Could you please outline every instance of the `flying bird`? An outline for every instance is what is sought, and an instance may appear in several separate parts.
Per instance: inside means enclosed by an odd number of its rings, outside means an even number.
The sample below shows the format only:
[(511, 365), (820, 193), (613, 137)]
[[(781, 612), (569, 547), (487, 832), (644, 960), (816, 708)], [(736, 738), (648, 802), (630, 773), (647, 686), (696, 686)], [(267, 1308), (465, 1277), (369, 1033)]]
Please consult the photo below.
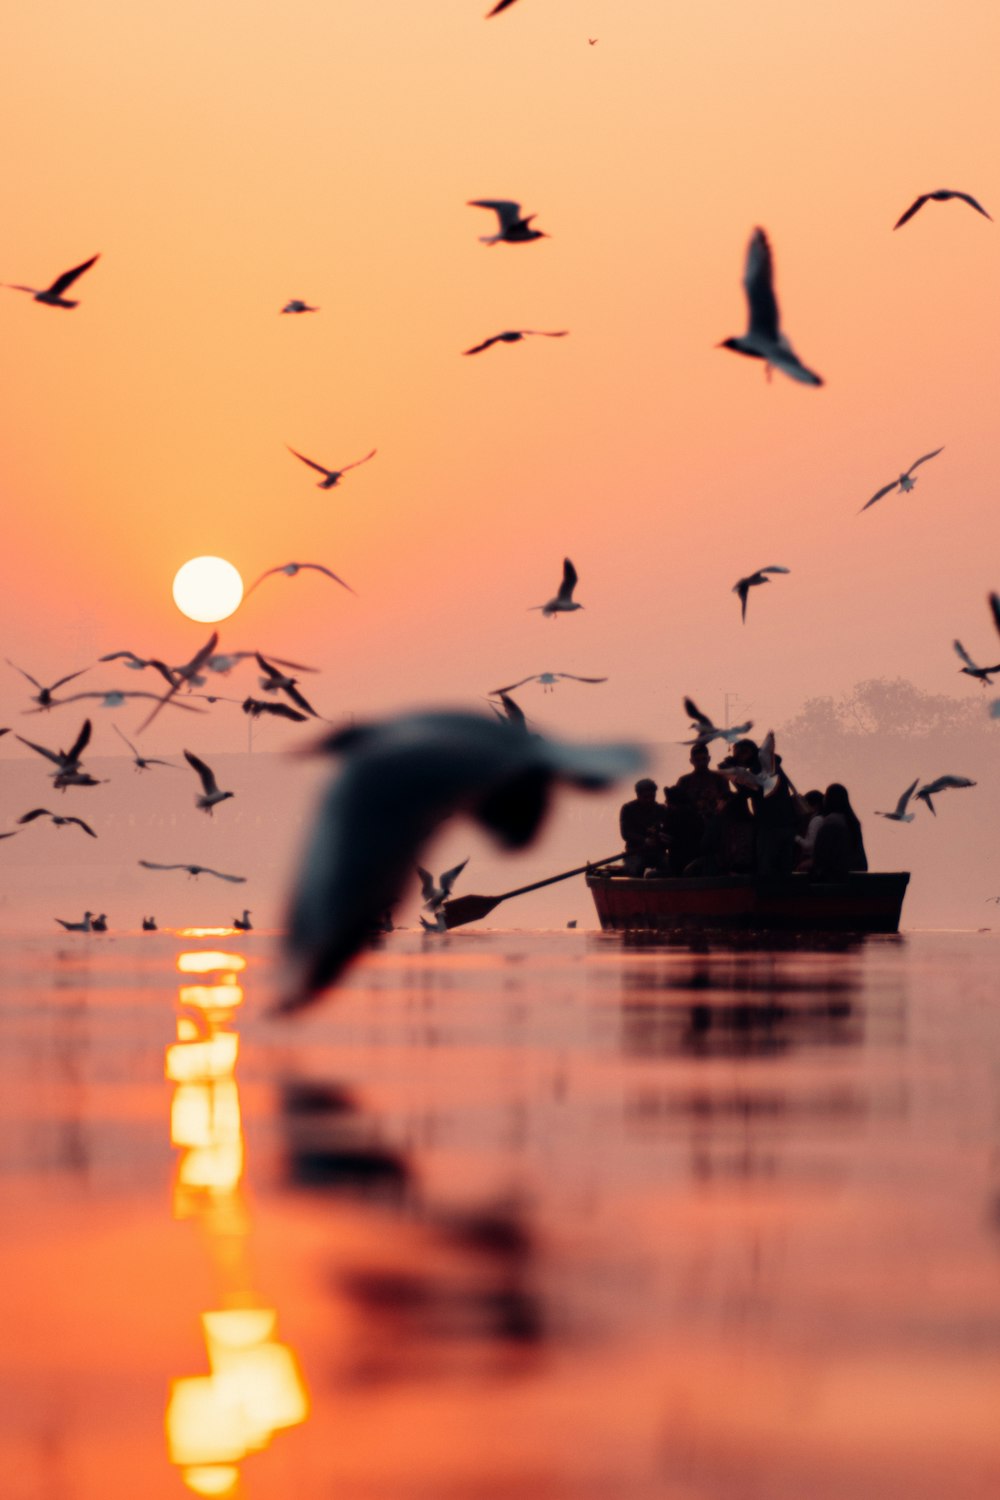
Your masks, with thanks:
[(259, 679), (262, 690), (273, 693), (281, 691), (306, 714), (317, 717), (316, 711), (298, 690), (297, 679), (282, 673), (260, 653), (255, 653), (255, 658), (260, 668), (266, 675)]
[(748, 789), (762, 791), (766, 797), (773, 791), (778, 781), (775, 752), (774, 732), (769, 730), (760, 745), (758, 755), (760, 770), (755, 772), (744, 766), (730, 766), (724, 773), (729, 780)]
[(956, 639), (953, 643), (954, 650), (965, 664), (958, 670), (978, 680), (985, 686), (992, 685), (992, 674), (1000, 672), (1000, 663), (987, 667), (979, 667), (969, 655), (960, 641)]
[(5, 660), (38, 690), (37, 694), (32, 696), (31, 701), (37, 703), (41, 709), (47, 709), (53, 706), (54, 702), (52, 695), (59, 687), (85, 673), (89, 668), (81, 669), (65, 676), (49, 686), (43, 686), (30, 674), (6, 658)]
[(718, 738), (729, 744), (733, 744), (748, 734), (753, 727), (753, 721), (723, 729), (715, 726), (709, 717), (701, 712), (690, 697), (684, 697), (683, 702), (684, 708), (692, 722), (690, 726), (697, 731), (695, 740), (680, 743), (706, 745)]
[(959, 199), (965, 202), (982, 215), (992, 221), (991, 217), (978, 201), (968, 193), (952, 190), (939, 190), (920, 195), (901, 216), (892, 228), (896, 230), (910, 220), (929, 201), (946, 201), (952, 199)]
[(417, 873), (421, 881), (421, 896), (424, 901), (424, 910), (437, 911), (450, 894), (456, 880), (468, 863), (468, 857), (458, 865), (448, 870), (441, 875), (439, 884), (435, 884), (434, 876), (423, 867), (417, 866)]
[(197, 877), (202, 874), (208, 874), (220, 879), (233, 883), (246, 883), (246, 877), (223, 873), (209, 867), (204, 867), (197, 864), (163, 864), (139, 859), (138, 864), (143, 868), (162, 871), (177, 870), (185, 870), (190, 877)]
[(906, 493), (912, 490), (917, 481), (911, 477), (914, 470), (922, 464), (943, 452), (943, 446), (917, 459), (905, 473), (900, 474), (898, 478), (889, 484), (882, 487), (861, 509), (860, 513), (866, 510), (898, 487), (901, 493)]
[[(60, 706), (84, 700), (98, 700), (98, 707), (113, 709), (123, 707), (128, 700), (140, 699), (151, 700), (160, 704), (160, 696), (156, 693), (141, 691), (108, 690), (103, 692), (99, 691), (83, 692), (52, 700), (51, 706)], [(170, 699), (170, 706), (192, 712), (205, 712), (191, 704), (177, 699)]]
[(168, 692), (158, 700), (157, 705), (143, 722), (139, 729), (140, 734), (145, 730), (165, 705), (171, 702), (175, 695), (184, 684), (190, 687), (199, 681), (199, 673), (214, 652), (218, 642), (218, 632), (213, 632), (207, 641), (187, 663), (172, 670), (173, 682)]
[(71, 931), (90, 932), (92, 929), (92, 919), (94, 915), (91, 911), (86, 911), (81, 922), (75, 923), (56, 918), (54, 920), (66, 930)]
[(479, 236), (481, 243), (492, 245), (502, 242), (511, 243), (524, 243), (548, 236), (543, 232), (530, 227), (535, 214), (522, 217), (520, 204), (510, 200), (470, 200), (467, 206), (480, 206), (496, 213), (498, 221), (498, 233), (492, 236)]
[(525, 684), (536, 681), (542, 685), (545, 692), (553, 692), (558, 679), (566, 679), (588, 684), (599, 684), (607, 681), (607, 677), (591, 678), (563, 672), (545, 672), (526, 677), (513, 684), (493, 690), (491, 695), (496, 696), (508, 693)]
[(82, 764), (82, 754), (89, 742), (92, 731), (91, 722), (88, 717), (84, 722), (69, 751), (53, 751), (17, 735), (19, 741), (49, 760), (58, 767), (58, 777), (69, 776), (79, 772)]
[(290, 452), (305, 464), (325, 476), (316, 486), (322, 489), (331, 489), (338, 484), (343, 474), (367, 462), (376, 455), (377, 450), (373, 450), (362, 459), (349, 464), (338, 470), (331, 470), (308, 458), (286, 444)]
[(247, 598), (265, 578), (281, 573), (289, 577), (293, 577), (303, 570), (312, 570), (320, 572), (339, 584), (352, 593), (356, 594), (355, 590), (337, 575), (323, 565), (308, 562), (304, 563), (293, 562), (288, 564), (274, 567), (266, 571), (258, 578), (247, 592)]
[(235, 794), (230, 791), (220, 791), (215, 776), (210, 767), (186, 748), (183, 752), (186, 760), (199, 776), (204, 794), (196, 797), (196, 807), (212, 816), (214, 807), (223, 801), (232, 798)]
[(558, 782), (596, 791), (643, 764), (643, 754), (634, 744), (576, 745), (525, 735), (514, 727), (477, 713), (427, 711), (349, 727), (328, 737), (319, 748), (343, 760), (321, 803), (291, 901), (288, 948), (297, 970), (296, 981), (279, 1008), (287, 1013), (306, 1005), (337, 977), (380, 924), (382, 914), (400, 899), (425, 842), (445, 819), (464, 811), (510, 849), (528, 845), (538, 831)]
[(520, 341), (529, 336), (542, 336), (552, 338), (560, 338), (568, 335), (569, 330), (553, 331), (547, 331), (527, 329), (523, 330), (509, 330), (488, 338), (475, 346), (463, 351), (465, 355), (474, 355), (481, 352), (498, 343), (505, 343), (512, 344)]
[(70, 824), (76, 824), (86, 833), (95, 839), (97, 835), (91, 827), (80, 818), (73, 816), (62, 816), (55, 814), (44, 808), (38, 808), (30, 811), (16, 820), (17, 824), (27, 824), (41, 817), (48, 817), (58, 827)]
[(732, 591), (738, 594), (741, 604), (741, 616), (744, 623), (746, 618), (747, 598), (751, 587), (767, 583), (771, 580), (765, 575), (772, 573), (787, 574), (791, 571), (786, 567), (772, 565), (760, 569), (751, 575), (740, 579), (733, 587)]
[(126, 745), (130, 751), (137, 771), (142, 771), (151, 766), (163, 766), (171, 768), (180, 768), (165, 760), (143, 757), (132, 743), (115, 724), (111, 726)]
[(269, 703), (249, 696), (241, 703), (242, 711), (250, 717), (257, 718), (265, 714), (274, 717), (279, 717), (296, 722), (305, 722), (309, 716), (283, 703)]
[(743, 281), (748, 307), (748, 328), (746, 334), (725, 340), (719, 345), (744, 355), (765, 360), (769, 379), (772, 366), (780, 370), (794, 380), (818, 387), (824, 383), (821, 377), (801, 363), (780, 327), (778, 306), (773, 287), (773, 267), (770, 246), (765, 232), (757, 227), (750, 240), (746, 255)]
[(531, 610), (541, 610), (544, 616), (551, 617), (558, 613), (574, 611), (585, 607), (573, 601), (573, 593), (578, 580), (576, 569), (569, 558), (564, 558), (562, 580), (557, 595), (543, 605), (530, 607)]
[(281, 310), (281, 314), (299, 314), (320, 311), (318, 307), (310, 305), (299, 299), (291, 299)]
[(924, 802), (930, 812), (936, 816), (936, 811), (933, 804), (932, 797), (947, 789), (957, 789), (974, 787), (977, 783), (969, 778), (959, 776), (943, 775), (921, 787), (916, 793), (916, 797)]
[(175, 679), (173, 671), (164, 663), (157, 659), (145, 659), (128, 650), (123, 650), (106, 654), (97, 660), (102, 663), (121, 659), (128, 669), (136, 671), (152, 668), (161, 674), (170, 686), (174, 685)]
[(65, 298), (64, 294), (74, 282), (95, 264), (100, 255), (95, 256), (59, 276), (48, 288), (40, 289), (18, 284), (5, 284), (9, 287), (29, 293), (35, 301), (50, 306), (70, 309), (79, 306), (77, 301)]
[(891, 821), (909, 822), (913, 820), (914, 814), (906, 811), (907, 806), (918, 785), (919, 777), (902, 793), (893, 812), (882, 812), (876, 811), (876, 815), (884, 817)]

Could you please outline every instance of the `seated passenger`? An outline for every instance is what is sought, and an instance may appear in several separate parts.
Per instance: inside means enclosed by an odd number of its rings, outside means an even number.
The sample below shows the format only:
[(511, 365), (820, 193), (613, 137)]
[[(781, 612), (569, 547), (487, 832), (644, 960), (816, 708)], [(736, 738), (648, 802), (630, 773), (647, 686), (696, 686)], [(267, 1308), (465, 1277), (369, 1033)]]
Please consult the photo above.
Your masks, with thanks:
[(641, 877), (647, 868), (659, 872), (665, 871), (666, 863), (661, 830), (662, 808), (656, 799), (657, 785), (651, 778), (641, 778), (635, 785), (636, 798), (623, 805), (620, 811), (620, 832), (625, 848), (624, 871), (627, 876)]
[(680, 876), (699, 855), (705, 825), (705, 821), (687, 791), (679, 784), (664, 787), (665, 808), (662, 812), (661, 827), (666, 846), (667, 860), (667, 873), (671, 876)]
[(718, 800), (729, 798), (729, 788), (725, 777), (718, 772), (710, 769), (710, 753), (707, 745), (697, 743), (692, 746), (689, 757), (693, 769), (678, 778), (676, 786), (688, 795), (700, 816), (705, 820), (714, 815)]
[(804, 830), (795, 836), (798, 854), (796, 869), (807, 872), (811, 867), (816, 837), (823, 820), (823, 793), (818, 790), (809, 790), (802, 799), (809, 811), (804, 815)]
[(867, 871), (868, 863), (864, 847), (861, 825), (851, 806), (846, 789), (838, 782), (829, 786), (824, 797), (824, 817), (815, 841), (812, 873), (814, 878), (827, 881), (845, 878), (850, 872)]

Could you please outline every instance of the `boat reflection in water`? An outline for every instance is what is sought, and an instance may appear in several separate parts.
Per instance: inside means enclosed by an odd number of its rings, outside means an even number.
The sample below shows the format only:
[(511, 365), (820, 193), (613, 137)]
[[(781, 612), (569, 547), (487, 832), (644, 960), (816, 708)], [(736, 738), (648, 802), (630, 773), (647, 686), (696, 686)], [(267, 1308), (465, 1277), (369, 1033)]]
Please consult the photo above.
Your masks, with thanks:
[(309, 1410), (308, 1395), (293, 1352), (276, 1338), (277, 1310), (259, 1305), (251, 1288), (248, 1255), (251, 1221), (241, 1190), (245, 1153), (238, 1086), (235, 1077), (240, 1038), (233, 1022), (245, 996), (237, 977), (247, 964), (241, 955), (199, 949), (178, 955), (177, 968), (183, 976), (197, 976), (200, 982), (181, 984), (178, 995), (177, 1040), (166, 1049), (165, 1073), (175, 1087), (171, 1107), (171, 1142), (179, 1150), (173, 1198), (174, 1218), (199, 1222), (220, 1273), (223, 1306), (201, 1313), (209, 1372), (182, 1376), (172, 1382), (165, 1420), (168, 1453), (189, 1489), (202, 1496), (226, 1496), (237, 1492), (242, 1460), (267, 1446), (277, 1431), (304, 1422)]

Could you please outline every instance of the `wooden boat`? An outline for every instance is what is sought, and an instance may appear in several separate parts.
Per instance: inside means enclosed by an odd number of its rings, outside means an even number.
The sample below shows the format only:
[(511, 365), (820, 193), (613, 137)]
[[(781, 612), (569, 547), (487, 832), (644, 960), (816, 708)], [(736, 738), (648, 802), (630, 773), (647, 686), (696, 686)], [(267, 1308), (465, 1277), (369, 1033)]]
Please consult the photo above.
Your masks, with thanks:
[(838, 882), (822, 883), (798, 874), (782, 877), (755, 877), (749, 876), (629, 878), (616, 869), (588, 871), (586, 878), (603, 930), (630, 932), (719, 931), (897, 933), (902, 905), (910, 877), (908, 872), (852, 874)]

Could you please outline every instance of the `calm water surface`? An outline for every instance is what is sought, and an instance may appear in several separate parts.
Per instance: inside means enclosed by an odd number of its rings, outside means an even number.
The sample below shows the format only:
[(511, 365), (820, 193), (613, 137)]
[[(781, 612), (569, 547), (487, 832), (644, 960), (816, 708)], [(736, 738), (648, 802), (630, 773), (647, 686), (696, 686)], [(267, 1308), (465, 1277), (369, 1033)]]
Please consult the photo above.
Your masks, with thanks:
[(227, 932), (21, 938), (0, 952), (0, 1355), (3, 1500), (110, 1500), (202, 1494), (265, 1500), (662, 1500), (969, 1500), (1000, 1495), (1000, 941), (994, 934), (917, 934), (836, 952), (693, 953), (582, 933), (393, 934), (326, 1003), (294, 1022), (266, 1018), (281, 973), (272, 938)]

